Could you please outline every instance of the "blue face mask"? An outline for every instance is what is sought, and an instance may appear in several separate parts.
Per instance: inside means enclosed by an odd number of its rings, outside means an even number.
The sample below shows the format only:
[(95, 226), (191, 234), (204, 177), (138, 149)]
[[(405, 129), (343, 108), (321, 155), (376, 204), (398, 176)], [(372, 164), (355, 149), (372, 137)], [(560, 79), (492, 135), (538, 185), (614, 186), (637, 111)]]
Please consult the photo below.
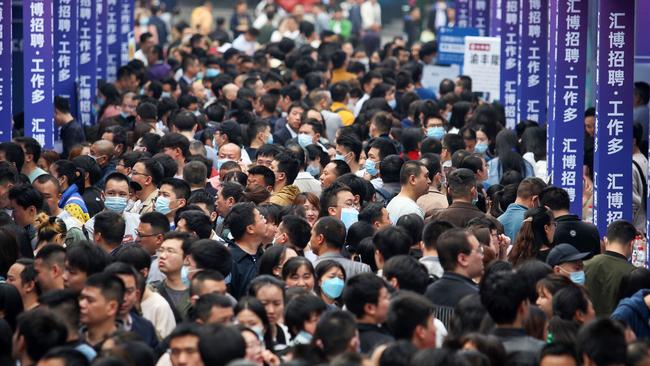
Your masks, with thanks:
[(171, 93), (169, 92), (162, 92), (161, 95), (161, 99), (164, 98), (171, 98)]
[(378, 164), (369, 159), (367, 159), (364, 166), (368, 174), (374, 177), (375, 176), (378, 174), (377, 165)]
[(169, 206), (171, 201), (167, 198), (163, 196), (160, 196), (156, 199), (155, 204), (155, 211), (161, 213), (165, 215), (171, 212), (171, 210)]
[(140, 27), (141, 26), (147, 26), (149, 23), (149, 17), (141, 17), (139, 20)]
[(111, 211), (119, 213), (122, 213), (125, 209), (128, 203), (128, 199), (125, 197), (121, 197), (107, 196), (105, 199), (104, 204), (105, 208)]
[(443, 127), (431, 127), (427, 128), (427, 136), (435, 138), (440, 141), (444, 136), (446, 132)]
[(388, 101), (388, 104), (393, 110), (396, 109), (397, 104), (396, 99), (391, 99), (393, 100)]
[(104, 105), (106, 100), (104, 99), (106, 98), (101, 97), (97, 97), (96, 99), (97, 105), (101, 107), (102, 106)]
[(347, 230), (355, 223), (359, 220), (358, 219), (359, 212), (357, 209), (353, 208), (343, 208), (341, 211), (341, 220), (344, 224)]
[(306, 169), (306, 172), (315, 177), (319, 175), (320, 174), (320, 170), (318, 166), (310, 165), (308, 165)]
[(569, 273), (571, 281), (575, 283), (580, 285), (584, 285), (585, 281), (585, 272), (583, 271), (579, 271), (575, 272), (571, 272)]
[(331, 279), (325, 280), (321, 286), (322, 291), (328, 298), (332, 299), (336, 299), (340, 297), (342, 293), (345, 284), (343, 280), (337, 277)]
[(215, 77), (219, 75), (220, 74), (220, 70), (219, 69), (211, 68), (207, 68), (206, 73), (206, 77), (209, 78)]
[(181, 271), (181, 279), (183, 283), (183, 284), (188, 285), (191, 283), (189, 277), (189, 271), (187, 267), (186, 266), (182, 266)]
[(130, 116), (125, 112), (120, 112), (120, 116), (125, 119), (126, 119)]
[(204, 73), (205, 72), (202, 71), (198, 72), (196, 76), (196, 80), (202, 80), (204, 77)]
[(266, 140), (266, 144), (272, 144), (274, 143), (274, 139), (272, 134), (269, 134)]
[(306, 148), (306, 146), (310, 145), (314, 142), (311, 141), (313, 140), (311, 136), (307, 134), (301, 133), (300, 132), (297, 139), (299, 144), (302, 148)]
[(487, 151), (488, 147), (488, 144), (486, 143), (477, 143), (474, 149), (476, 153), (483, 154)]
[(336, 160), (345, 161), (345, 159), (344, 155), (340, 154), (336, 154), (333, 160)]

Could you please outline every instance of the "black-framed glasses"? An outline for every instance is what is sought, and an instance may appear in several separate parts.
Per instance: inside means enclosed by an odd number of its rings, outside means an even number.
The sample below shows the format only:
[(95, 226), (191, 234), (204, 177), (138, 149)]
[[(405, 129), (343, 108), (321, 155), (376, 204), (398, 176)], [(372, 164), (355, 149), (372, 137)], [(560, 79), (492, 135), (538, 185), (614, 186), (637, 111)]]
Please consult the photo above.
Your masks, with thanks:
[(141, 234), (139, 231), (135, 230), (135, 233), (137, 237), (142, 238), (151, 237), (159, 235), (159, 234), (154, 233), (150, 234)]
[(131, 171), (131, 173), (133, 176), (138, 175), (146, 176), (150, 176), (149, 174), (137, 172), (135, 171)]

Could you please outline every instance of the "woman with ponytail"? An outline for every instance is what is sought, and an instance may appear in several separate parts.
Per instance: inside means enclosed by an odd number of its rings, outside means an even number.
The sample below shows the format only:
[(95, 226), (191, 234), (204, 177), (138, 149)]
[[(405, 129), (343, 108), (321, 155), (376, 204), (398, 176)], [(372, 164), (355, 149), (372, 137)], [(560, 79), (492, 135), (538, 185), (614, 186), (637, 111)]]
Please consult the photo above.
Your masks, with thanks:
[(548, 252), (550, 251), (556, 226), (553, 214), (550, 210), (543, 208), (533, 208), (526, 211), (523, 223), (516, 237), (515, 243), (508, 256), (508, 260), (515, 266), (528, 259), (537, 259), (545, 262)]
[(84, 223), (90, 219), (89, 212), (85, 203), (81, 195), (84, 187), (84, 172), (72, 162), (68, 160), (60, 160), (50, 165), (50, 172), (59, 182), (61, 196), (59, 200), (59, 207), (63, 209), (80, 221)]

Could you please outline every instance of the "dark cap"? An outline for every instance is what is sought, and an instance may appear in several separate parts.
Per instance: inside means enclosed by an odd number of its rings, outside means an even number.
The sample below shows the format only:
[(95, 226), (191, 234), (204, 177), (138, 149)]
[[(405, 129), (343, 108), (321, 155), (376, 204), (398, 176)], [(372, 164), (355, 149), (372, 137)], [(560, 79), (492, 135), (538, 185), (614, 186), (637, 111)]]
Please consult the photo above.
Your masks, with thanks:
[(238, 123), (232, 120), (224, 121), (224, 122), (220, 123), (216, 130), (217, 131), (228, 136), (228, 141), (238, 140), (241, 135), (241, 128)]
[(578, 251), (575, 247), (569, 244), (563, 243), (559, 244), (552, 248), (547, 257), (546, 262), (552, 267), (563, 263), (579, 261), (584, 259), (590, 255), (590, 253), (582, 253)]

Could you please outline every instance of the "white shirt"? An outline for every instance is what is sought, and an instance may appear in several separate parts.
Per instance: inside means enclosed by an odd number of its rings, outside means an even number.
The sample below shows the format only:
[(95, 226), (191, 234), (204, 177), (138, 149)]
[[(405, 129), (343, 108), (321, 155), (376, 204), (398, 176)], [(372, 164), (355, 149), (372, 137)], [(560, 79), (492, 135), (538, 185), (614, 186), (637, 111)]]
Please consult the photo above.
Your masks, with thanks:
[(390, 219), (393, 224), (397, 223), (398, 219), (402, 216), (414, 213), (424, 219), (424, 213), (420, 207), (416, 203), (416, 202), (409, 198), (401, 195), (397, 195), (389, 203), (386, 208), (389, 214)]
[(354, 109), (354, 115), (356, 118), (359, 114), (361, 110), (363, 105), (366, 101), (370, 99), (370, 98), (369, 94), (364, 94), (357, 102)]
[(247, 41), (245, 38), (244, 34), (240, 34), (232, 43), (232, 47), (250, 56), (252, 56), (255, 52), (258, 46), (257, 42), (253, 41)]
[(375, 1), (374, 5), (371, 1), (366, 1), (361, 5), (361, 9), (362, 25), (364, 29), (369, 29), (372, 25), (376, 24), (381, 25), (381, 8), (379, 3)]
[[(136, 232), (140, 222), (140, 216), (141, 215), (125, 211), (121, 214), (125, 221), (125, 231), (123, 239), (123, 243), (127, 243), (134, 242), (137, 236)], [(85, 229), (88, 234), (88, 238), (92, 240), (94, 231), (94, 224), (96, 215), (84, 224)]]
[(311, 174), (305, 171), (298, 172), (298, 174), (293, 183), (296, 186), (300, 189), (300, 192), (310, 192), (318, 196), (320, 196), (322, 189), (321, 185), (319, 180), (315, 179)]
[(148, 61), (146, 56), (142, 49), (140, 49), (136, 51), (134, 55), (134, 58), (143, 62), (145, 67), (148, 66)]
[(149, 290), (147, 298), (141, 302), (142, 316), (153, 324), (157, 334), (158, 339), (163, 339), (169, 335), (173, 331), (176, 326), (176, 323), (173, 312), (169, 304), (161, 295), (154, 291)]

